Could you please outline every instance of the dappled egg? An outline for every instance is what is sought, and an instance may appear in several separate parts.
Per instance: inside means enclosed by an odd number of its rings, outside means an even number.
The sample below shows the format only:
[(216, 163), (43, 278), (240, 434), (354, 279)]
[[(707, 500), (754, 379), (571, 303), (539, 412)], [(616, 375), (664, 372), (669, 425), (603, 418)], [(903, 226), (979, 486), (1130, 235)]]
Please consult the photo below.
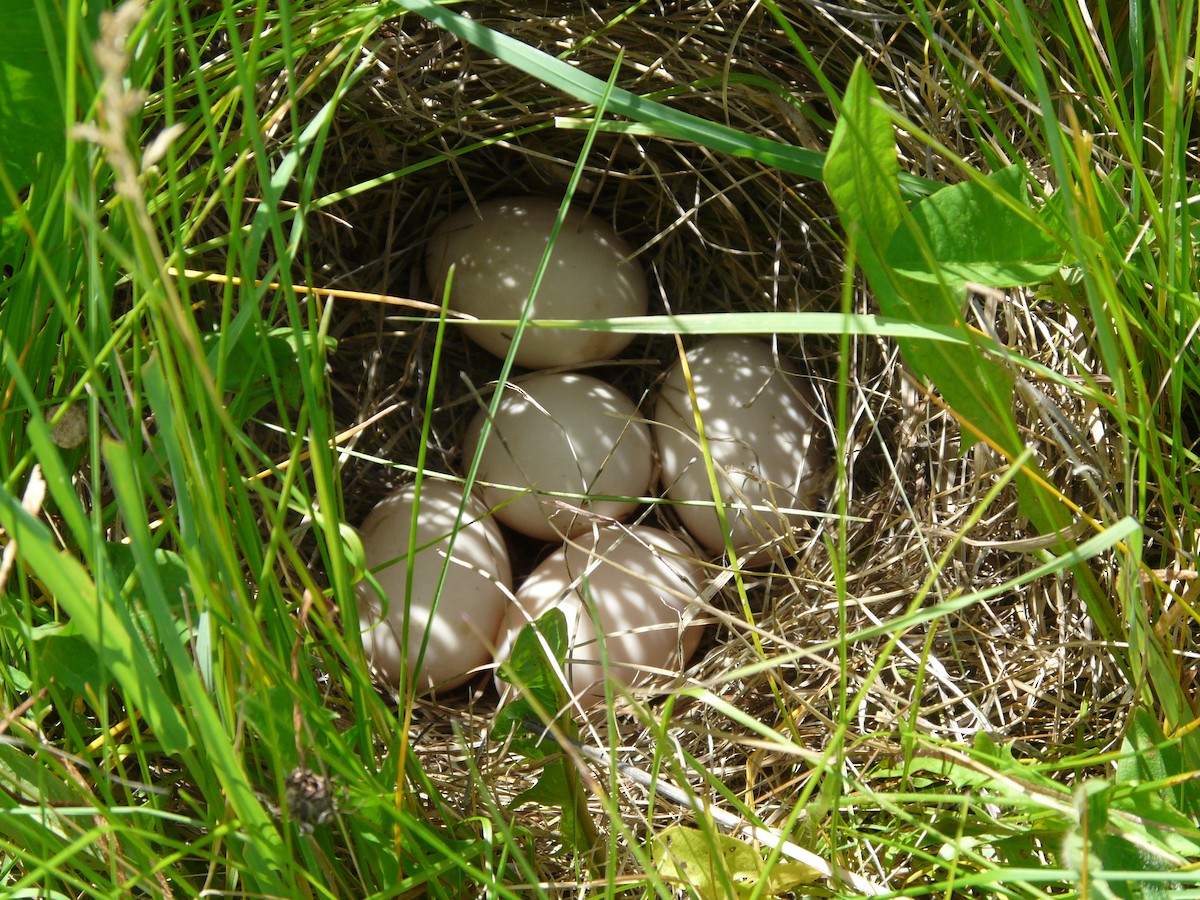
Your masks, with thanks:
[[(518, 531), (542, 540), (558, 540), (585, 530), (596, 516), (618, 520), (632, 513), (648, 490), (653, 474), (653, 446), (648, 427), (638, 419), (636, 406), (621, 392), (597, 378), (579, 374), (536, 373), (508, 383), (495, 414), (477, 473), (478, 493), (499, 520)], [(469, 426), (464, 445), (464, 467), (471, 465), (488, 413), (482, 409)]]
[[(426, 248), (426, 272), (436, 299), (441, 301), (449, 267), (454, 266), (449, 308), (482, 319), (519, 320), (559, 212), (559, 200), (530, 196), (495, 199), (454, 212), (435, 231)], [(633, 248), (600, 218), (571, 208), (558, 235), (532, 308), (531, 319), (593, 319), (646, 314), (648, 293), (644, 272), (632, 256)], [(529, 368), (569, 366), (611, 358), (627, 345), (634, 335), (611, 332), (526, 329), (514, 357), (517, 364)], [(497, 357), (506, 357), (514, 335), (512, 327), (464, 326), (470, 338)]]
[[(486, 507), (473, 495), (465, 500), (460, 486), (426, 479), (418, 495), (414, 485), (404, 486), (386, 497), (371, 512), (359, 530), (367, 564), (386, 595), (385, 601), (364, 581), (356, 589), (364, 651), (369, 662), (393, 685), (398, 685), (403, 665), (416, 676), (417, 690), (447, 690), (460, 685), (491, 660), (491, 651), (506, 608), (512, 579), (508, 555), (499, 526), (488, 516)], [(440, 594), (437, 587), (461, 507), (463, 512)], [(414, 667), (427, 634), (426, 653), (419, 668)], [(415, 542), (409, 540), (415, 507), (417, 512)]]
[[(506, 660), (520, 630), (555, 606), (565, 614), (569, 639), (566, 669), (570, 692), (585, 705), (604, 698), (604, 658), (608, 660), (609, 672), (622, 683), (632, 686), (654, 675), (678, 673), (699, 644), (703, 627), (694, 621), (694, 603), (704, 573), (693, 549), (683, 540), (658, 529), (642, 526), (627, 528), (609, 526), (583, 536), (552, 553), (525, 579), (506, 615), (497, 644), (497, 660)], [(503, 694), (506, 686), (496, 681)]]
[[(826, 454), (821, 423), (814, 410), (810, 392), (790, 361), (776, 356), (765, 342), (743, 336), (723, 336), (710, 339), (686, 352), (687, 372), (679, 361), (668, 371), (653, 409), (653, 430), (661, 465), (661, 481), (666, 497), (677, 503), (672, 508), (690, 534), (712, 553), (723, 553), (726, 546), (697, 429), (695, 410), (699, 410), (734, 550), (740, 555), (766, 546), (798, 524), (816, 499)], [(696, 400), (694, 407), (688, 389), (689, 374)]]

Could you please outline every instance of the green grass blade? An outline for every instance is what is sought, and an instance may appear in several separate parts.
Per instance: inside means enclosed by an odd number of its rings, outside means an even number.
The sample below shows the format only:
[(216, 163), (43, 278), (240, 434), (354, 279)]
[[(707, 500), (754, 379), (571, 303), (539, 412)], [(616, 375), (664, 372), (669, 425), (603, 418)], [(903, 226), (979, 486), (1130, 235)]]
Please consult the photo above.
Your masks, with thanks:
[(89, 642), (128, 698), (130, 706), (142, 715), (168, 752), (180, 752), (191, 746), (191, 738), (177, 710), (163, 689), (160, 668), (150, 649), (135, 639), (138, 631), (128, 611), (110, 597), (100, 595), (88, 572), (76, 558), (57, 548), (51, 531), (21, 507), (20, 501), (7, 490), (0, 489), (0, 522), (11, 539), (16, 541), (23, 561), (44, 585), (49, 595), (68, 612), (75, 627)]

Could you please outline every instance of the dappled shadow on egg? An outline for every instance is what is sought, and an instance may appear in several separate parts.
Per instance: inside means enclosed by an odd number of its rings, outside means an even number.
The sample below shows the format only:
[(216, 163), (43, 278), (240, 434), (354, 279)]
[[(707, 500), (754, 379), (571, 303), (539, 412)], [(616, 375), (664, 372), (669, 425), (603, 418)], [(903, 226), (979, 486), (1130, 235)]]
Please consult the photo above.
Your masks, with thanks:
[[(572, 506), (609, 519), (624, 519), (638, 506), (635, 498), (645, 495), (653, 475), (653, 450), (648, 428), (636, 419), (637, 409), (627, 397), (599, 380), (585, 375), (539, 373), (510, 384), (498, 407), (478, 471), (483, 499), (505, 524), (533, 537), (554, 540), (586, 529), (590, 518), (571, 513)], [(473, 422), (465, 443), (464, 458), (473, 458), (487, 415), (482, 410)]]
[(569, 691), (583, 709), (605, 698), (605, 659), (608, 673), (624, 686), (642, 684), (649, 675), (678, 672), (699, 643), (702, 628), (693, 622), (695, 611), (690, 604), (698, 592), (701, 574), (692, 549), (679, 539), (657, 529), (638, 526), (628, 530), (614, 527), (600, 529), (550, 555), (523, 583), (501, 629), (498, 658), (505, 658), (518, 631), (554, 607), (564, 612), (570, 637), (567, 671)]
[[(494, 200), (453, 213), (434, 233), (426, 250), (426, 269), (435, 296), (441, 296), (450, 266), (454, 267), (449, 306), (476, 318), (517, 320), (526, 304), (560, 209), (558, 198), (526, 196)], [(602, 221), (577, 208), (571, 208), (557, 237), (529, 313), (532, 319), (592, 319), (645, 313), (648, 295), (645, 277), (639, 263), (631, 259), (633, 249)], [(515, 358), (519, 364), (533, 368), (575, 364), (611, 357), (628, 344), (633, 336), (614, 333), (528, 329), (522, 337)], [(490, 352), (503, 358), (513, 338), (512, 326), (468, 326), (465, 333)]]
[[(364, 523), (360, 533), (367, 564), (385, 593), (382, 599), (365, 581), (356, 588), (364, 646), (369, 661), (393, 687), (399, 684), (402, 664), (416, 677), (418, 690), (455, 688), (490, 660), (490, 650), (501, 622), (512, 575), (500, 531), (475, 497), (464, 503), (459, 487), (427, 479), (420, 494), (415, 543), (410, 544), (415, 492), (411, 485), (382, 500)], [(419, 671), (415, 666), (427, 631), (428, 643)], [(450, 547), (449, 535), (456, 533), (452, 555), (446, 563)], [(456, 528), (460, 506), (464, 511)]]
[(733, 547), (739, 554), (784, 536), (816, 501), (824, 463), (824, 426), (797, 377), (778, 367), (769, 347), (759, 340), (739, 337), (714, 338), (689, 350), (687, 375), (678, 363), (665, 378), (654, 411), (656, 442), (661, 460), (663, 486), (669, 499), (683, 502), (673, 508), (691, 534), (715, 554), (726, 548), (719, 518), (712, 507), (713, 495), (689, 391), (691, 385), (731, 531)]

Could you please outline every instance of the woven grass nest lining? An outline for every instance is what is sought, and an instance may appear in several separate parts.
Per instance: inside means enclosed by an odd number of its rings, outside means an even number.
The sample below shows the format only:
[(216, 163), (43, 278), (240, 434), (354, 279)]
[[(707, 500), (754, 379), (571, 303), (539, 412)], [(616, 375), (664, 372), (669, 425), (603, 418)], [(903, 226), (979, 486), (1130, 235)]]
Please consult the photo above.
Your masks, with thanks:
[[(326, 193), (440, 156), (444, 161), (337, 204), (314, 229), (310, 251), (333, 286), (430, 299), (422, 270), (423, 245), (435, 221), (462, 204), (517, 193), (561, 194), (584, 140), (582, 132), (553, 128), (555, 118), (579, 116), (582, 107), (410, 16), (391, 25), (370, 48), (380, 60), (378, 74), (359, 88), (335, 126), (318, 181)], [(1050, 747), (1077, 740), (1105, 744), (1122, 730), (1127, 700), (1123, 678), (1105, 650), (1068, 577), (1039, 580), (904, 634), (884, 668), (870, 674), (890, 635), (853, 643), (847, 650), (846, 683), (850, 697), (871, 681), (855, 717), (849, 758), (863, 764), (894, 751), (897, 724), (910, 718), (929, 736), (967, 742), (978, 732)], [(651, 283), (651, 312), (838, 309), (844, 254), (824, 187), (698, 148), (643, 137), (599, 135), (575, 201), (609, 222), (636, 247)], [(1007, 488), (960, 541), (956, 536), (1005, 466), (982, 445), (960, 454), (958, 424), (914, 386), (890, 342), (854, 338), (850, 350), (846, 629), (852, 633), (902, 616), (941, 553), (958, 540), (927, 601), (999, 584), (1039, 564), (1022, 542), (1035, 536), (1017, 516), (1014, 490)], [(634, 15), (608, 26), (573, 5), (533, 18), (515, 7), (472, 6), (472, 17), (545, 49), (578, 47), (582, 68), (606, 78), (619, 49), (626, 55), (620, 85), (637, 92), (674, 91), (670, 104), (757, 134), (800, 143), (819, 140), (815, 130), (770, 92), (730, 81), (729, 75), (761, 75), (809, 100), (817, 96), (786, 40), (760, 10), (745, 19), (720, 4)], [(701, 685), (746, 714), (819, 752), (837, 716), (842, 663), (836, 649), (812, 652), (734, 680), (728, 674), (762, 660), (750, 634), (759, 634), (767, 660), (801, 652), (838, 635), (837, 584), (825, 539), (837, 540), (837, 519), (820, 518), (794, 537), (795, 551), (772, 570), (747, 576), (755, 622), (747, 623), (732, 587), (714, 596), (710, 636), (680, 684)], [(412, 465), (419, 445), (433, 342), (433, 326), (362, 304), (340, 305), (333, 376), (340, 427), (347, 428), (395, 405), (395, 411), (351, 442), (342, 473), (349, 518), (361, 523), (370, 501), (406, 478), (378, 460)], [(1017, 393), (1017, 417), (1034, 442), (1040, 465), (1085, 512), (1104, 520), (1097, 484), (1111, 487), (1122, 454), (1111, 424), (1064, 389), (1038, 382)], [(500, 798), (527, 788), (530, 771), (486, 743), (492, 700), (458, 696), (454, 705), (420, 702), (415, 746), (427, 771), (452, 796), (460, 794), (469, 753)], [(669, 731), (680, 747), (769, 812), (776, 791), (794, 791), (802, 760), (768, 752), (723, 714), (700, 701), (677, 704)], [(1077, 377), (1090, 361), (1079, 328), (1062, 306), (1023, 292), (972, 298), (973, 322), (1063, 376)], [(429, 466), (456, 473), (463, 428), (475, 409), (464, 379), (479, 387), (495, 377), (499, 364), (452, 332), (443, 352)], [(805, 24), (804, 38), (843, 65), (871, 42), (877, 71), (894, 76), (928, 60), (907, 57), (909, 41), (894, 39), (880, 52), (874, 27), (859, 12), (822, 5)], [(638, 338), (614, 365), (596, 368), (635, 399), (646, 398), (675, 345), (666, 338)], [(780, 350), (807, 362), (822, 390), (825, 419), (832, 424), (838, 338), (779, 339)], [(939, 103), (922, 108), (897, 89), (904, 112), (968, 157), (977, 157)], [(651, 754), (655, 737), (635, 716), (621, 716), (618, 735), (592, 734), (593, 740)], [(666, 806), (646, 811), (641, 790), (624, 787), (630, 822), (680, 814)], [(931, 628), (922, 696), (911, 694)], [(860, 288), (854, 311), (877, 311)], [(467, 746), (451, 731), (450, 718), (466, 725)], [(1100, 559), (1094, 564), (1102, 584), (1111, 576)], [(463, 148), (498, 138), (493, 145), (461, 154)]]

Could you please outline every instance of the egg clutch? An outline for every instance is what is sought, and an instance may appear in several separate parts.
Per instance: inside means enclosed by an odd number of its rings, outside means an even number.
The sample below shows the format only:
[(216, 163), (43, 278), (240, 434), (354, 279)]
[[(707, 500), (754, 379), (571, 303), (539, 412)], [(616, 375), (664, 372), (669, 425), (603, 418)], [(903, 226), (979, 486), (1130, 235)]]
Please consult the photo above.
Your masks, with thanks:
[[(564, 370), (612, 358), (631, 341), (633, 334), (532, 328), (520, 337), (514, 361), (533, 372), (503, 385), (491, 421), (482, 409), (467, 429), (463, 449), (463, 473), (479, 455), (475, 490), (465, 498), (460, 484), (432, 477), (399, 489), (375, 506), (360, 529), (366, 560), (385, 596), (361, 583), (357, 596), (364, 651), (379, 677), (397, 685), (405, 661), (419, 691), (449, 691), (506, 658), (520, 629), (555, 606), (567, 616), (569, 640), (566, 686), (583, 707), (603, 699), (605, 673), (627, 685), (680, 671), (701, 640), (695, 600), (704, 588), (705, 560), (729, 554), (757, 563), (806, 516), (816, 499), (826, 451), (808, 380), (761, 340), (742, 336), (714, 336), (695, 345), (664, 372), (644, 408), (600, 378)], [(559, 211), (559, 202), (542, 196), (496, 199), (455, 213), (439, 225), (426, 247), (426, 270), (435, 296), (442, 296), (451, 267), (449, 306), (480, 319), (521, 320)], [(631, 247), (601, 220), (573, 209), (567, 215), (527, 315), (531, 319), (598, 319), (646, 314), (648, 289)], [(502, 526), (557, 546), (515, 589)], [(465, 325), (466, 336), (497, 357), (508, 354), (515, 335), (504, 327)], [(676, 518), (687, 535), (641, 524), (623, 525), (655, 497), (664, 523)]]

